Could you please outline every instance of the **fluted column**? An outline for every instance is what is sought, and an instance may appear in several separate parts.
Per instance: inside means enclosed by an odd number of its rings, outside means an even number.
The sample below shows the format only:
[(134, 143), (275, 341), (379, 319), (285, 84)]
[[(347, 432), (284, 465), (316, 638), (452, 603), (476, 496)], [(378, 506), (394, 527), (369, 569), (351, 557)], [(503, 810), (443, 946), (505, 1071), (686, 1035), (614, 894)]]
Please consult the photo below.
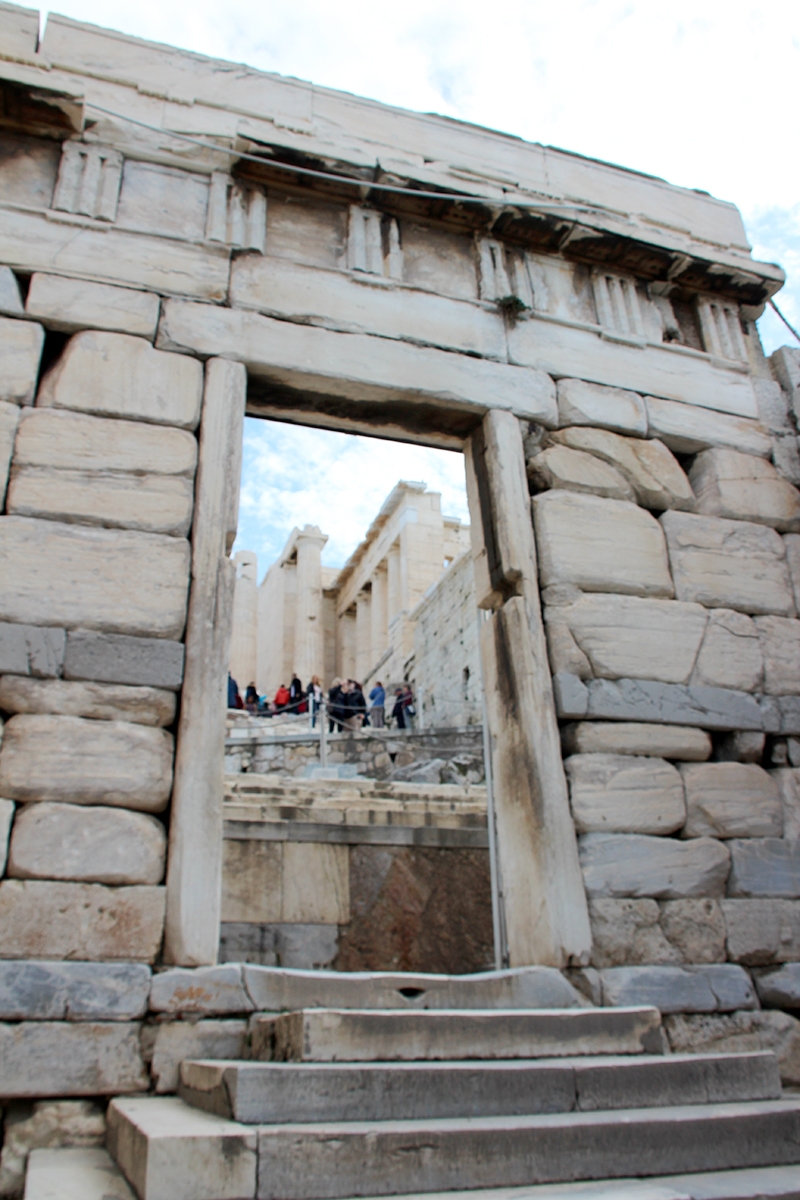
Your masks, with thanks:
[(371, 645), (370, 670), (388, 647), (388, 575), (385, 563), (381, 563), (371, 578)]
[(230, 657), (230, 670), (242, 693), (251, 682), (255, 684), (257, 667), (257, 556), (251, 551), (239, 551), (233, 559), (236, 572)]
[(397, 542), (389, 551), (387, 558), (387, 595), (388, 617), (389, 623), (402, 609), (401, 597), (400, 554), (400, 548)]
[(356, 603), (356, 641), (355, 666), (357, 680), (362, 683), (371, 665), (371, 593), (366, 590), (359, 593)]
[(305, 687), (315, 673), (322, 677), (324, 670), (324, 638), (322, 604), (321, 551), (328, 539), (316, 526), (306, 525), (298, 535), (296, 541), (297, 556), (295, 638), (293, 669), (297, 674)]

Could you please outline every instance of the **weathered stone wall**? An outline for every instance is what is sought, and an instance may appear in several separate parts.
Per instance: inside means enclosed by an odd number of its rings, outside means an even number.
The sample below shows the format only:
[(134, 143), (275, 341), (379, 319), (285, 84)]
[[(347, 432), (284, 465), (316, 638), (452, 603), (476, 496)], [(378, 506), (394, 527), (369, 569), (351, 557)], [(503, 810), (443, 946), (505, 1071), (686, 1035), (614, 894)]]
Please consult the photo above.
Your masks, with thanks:
[(481, 676), (472, 556), (468, 552), (456, 560), (411, 614), (414, 625), (414, 654), (409, 674), (411, 683), (426, 724), (439, 726), (481, 724), (482, 718)]
[[(798, 813), (800, 706), (800, 622), (797, 618), (797, 550), (800, 509), (793, 458), (797, 445), (792, 397), (775, 382), (761, 377), (758, 394), (769, 402), (761, 434), (752, 423), (721, 422), (717, 414), (568, 380), (558, 383), (560, 429), (550, 432), (532, 429), (526, 443), (548, 644), (555, 681), (572, 808), (593, 926), (592, 964), (610, 979), (619, 967), (733, 962), (757, 967), (800, 958), (800, 851)], [(644, 976), (634, 970), (614, 994), (619, 1002), (632, 997)], [(798, 357), (782, 350), (772, 363), (782, 381)]]

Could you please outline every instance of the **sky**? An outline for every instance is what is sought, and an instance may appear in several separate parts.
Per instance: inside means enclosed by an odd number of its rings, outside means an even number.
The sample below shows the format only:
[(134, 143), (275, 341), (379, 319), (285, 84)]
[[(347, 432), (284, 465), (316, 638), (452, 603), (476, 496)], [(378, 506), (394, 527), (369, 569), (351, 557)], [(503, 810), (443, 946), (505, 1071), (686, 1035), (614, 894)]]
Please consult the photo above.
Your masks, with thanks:
[[(677, 185), (701, 189), (739, 205), (755, 257), (782, 264), (789, 280), (775, 300), (790, 322), (800, 331), (800, 158), (797, 151), (797, 90), (800, 77), (800, 3), (796, 0), (509, 0), (494, 5), (472, 0), (406, 0), (399, 7), (368, 0), (192, 0), (62, 0), (53, 11), (135, 35), (362, 95), (396, 106), (439, 113), (660, 176)], [(291, 433), (265, 424), (247, 433), (240, 544), (275, 557), (295, 523), (325, 524), (333, 491), (316, 479), (350, 478), (345, 509), (337, 518), (322, 560), (332, 566), (344, 561), (397, 478), (416, 478), (443, 492), (443, 507), (458, 516), (455, 481), (463, 471), (458, 456), (411, 447), (383, 448), (374, 440), (302, 430)], [(767, 354), (782, 344), (799, 344), (769, 309), (758, 324)], [(259, 523), (269, 515), (274, 524), (268, 540)], [(286, 486), (277, 486), (285, 469)]]

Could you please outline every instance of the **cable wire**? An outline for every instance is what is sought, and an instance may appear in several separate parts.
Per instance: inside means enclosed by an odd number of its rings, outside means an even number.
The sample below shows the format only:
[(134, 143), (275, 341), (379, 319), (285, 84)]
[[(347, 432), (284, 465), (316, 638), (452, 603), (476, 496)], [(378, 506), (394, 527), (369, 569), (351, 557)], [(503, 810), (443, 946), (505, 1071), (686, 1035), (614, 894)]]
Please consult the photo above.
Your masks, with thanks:
[(771, 297), (768, 302), (780, 319), (798, 341), (800, 343), (800, 334), (792, 325), (780, 310)]

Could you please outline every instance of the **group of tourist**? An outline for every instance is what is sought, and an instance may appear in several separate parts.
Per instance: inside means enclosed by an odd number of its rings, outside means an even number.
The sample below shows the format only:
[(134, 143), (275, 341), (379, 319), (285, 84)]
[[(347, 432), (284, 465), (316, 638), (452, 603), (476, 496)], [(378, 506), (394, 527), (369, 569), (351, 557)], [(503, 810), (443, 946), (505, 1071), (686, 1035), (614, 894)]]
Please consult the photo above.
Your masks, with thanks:
[[(382, 728), (393, 721), (398, 729), (411, 728), (416, 712), (411, 688), (407, 685), (396, 687), (391, 711), (387, 719), (386, 690), (381, 681), (377, 681), (366, 699), (360, 683), (352, 679), (341, 679), (337, 677), (333, 681), (327, 695), (328, 732), (356, 731), (366, 726)], [(228, 707), (244, 710), (254, 715), (271, 717), (285, 713), (310, 714), (312, 729), (324, 702), (323, 684), (315, 674), (305, 690), (295, 673), (288, 688), (283, 683), (279, 686), (272, 701), (259, 695), (254, 683), (249, 684), (242, 699), (236, 680), (228, 672)]]

